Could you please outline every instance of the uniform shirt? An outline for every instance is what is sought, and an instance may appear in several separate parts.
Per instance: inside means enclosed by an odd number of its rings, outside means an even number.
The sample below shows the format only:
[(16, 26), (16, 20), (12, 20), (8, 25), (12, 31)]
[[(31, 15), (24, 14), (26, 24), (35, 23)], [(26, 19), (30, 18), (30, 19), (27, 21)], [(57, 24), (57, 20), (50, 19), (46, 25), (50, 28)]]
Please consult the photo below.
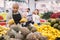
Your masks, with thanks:
[[(7, 15), (6, 20), (7, 18), (7, 22), (11, 19), (13, 19), (12, 14), (13, 14), (12, 11), (10, 11)], [(15, 13), (14, 14), (19, 14), (17, 13), (19, 12)], [(21, 14), (21, 13), (20, 12), (20, 14)]]
[(19, 22), (22, 18), (21, 15), (18, 11), (18, 13), (12, 15), (15, 23), (16, 24), (21, 23)]

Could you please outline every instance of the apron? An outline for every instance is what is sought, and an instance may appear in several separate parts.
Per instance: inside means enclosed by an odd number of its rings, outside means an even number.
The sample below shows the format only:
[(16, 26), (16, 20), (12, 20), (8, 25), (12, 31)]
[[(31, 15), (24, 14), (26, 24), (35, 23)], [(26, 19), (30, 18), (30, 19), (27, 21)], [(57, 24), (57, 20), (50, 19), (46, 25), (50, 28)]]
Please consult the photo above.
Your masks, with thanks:
[(16, 25), (17, 24), (19, 23), (20, 25), (20, 22), (19, 22), (21, 19), (22, 18), (20, 13), (16, 14), (13, 14), (12, 16)]

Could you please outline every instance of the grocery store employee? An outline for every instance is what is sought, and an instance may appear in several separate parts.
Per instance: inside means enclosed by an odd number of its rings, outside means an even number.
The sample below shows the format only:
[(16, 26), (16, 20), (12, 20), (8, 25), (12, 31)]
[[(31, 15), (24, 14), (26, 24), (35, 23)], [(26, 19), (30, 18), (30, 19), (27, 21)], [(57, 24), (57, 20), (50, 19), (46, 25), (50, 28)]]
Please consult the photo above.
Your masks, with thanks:
[[(13, 4), (12, 9), (12, 11), (7, 14), (7, 24), (9, 21), (13, 19), (15, 23), (16, 24), (20, 24), (20, 22), (18, 21), (20, 21), (22, 17), (21, 18), (21, 13), (18, 11), (19, 7), (19, 6), (17, 3)], [(11, 23), (13, 21), (9, 22)]]

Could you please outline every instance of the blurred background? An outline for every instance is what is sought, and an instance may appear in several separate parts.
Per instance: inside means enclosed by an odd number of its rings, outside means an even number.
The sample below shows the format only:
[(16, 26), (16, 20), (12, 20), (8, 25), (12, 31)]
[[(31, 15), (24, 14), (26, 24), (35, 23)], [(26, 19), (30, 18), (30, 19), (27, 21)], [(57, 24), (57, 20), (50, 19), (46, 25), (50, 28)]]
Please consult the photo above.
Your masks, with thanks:
[[(38, 16), (42, 17), (43, 16), (43, 18), (44, 18), (46, 17), (42, 15), (42, 14), (47, 13), (46, 15), (48, 15), (48, 14), (49, 14), (49, 15), (49, 17), (47, 16), (46, 19), (48, 17), (49, 19), (50, 17), (50, 16), (51, 13), (50, 14), (48, 13), (49, 12), (58, 13), (60, 14), (60, 0), (0, 0), (0, 16), (3, 16), (1, 17), (0, 17), (0, 21), (3, 20), (6, 20), (6, 16), (9, 11), (11, 11), (12, 7), (12, 6), (14, 3), (18, 3), (19, 5), (19, 11), (24, 12), (26, 8), (30, 8), (31, 13), (32, 12), (36, 9), (40, 10), (39, 11), (39, 12), (40, 15)], [(5, 23), (6, 25), (6, 22), (1, 23), (1, 21), (0, 23), (3, 25)]]
[(53, 11), (53, 12), (60, 11), (60, 0), (0, 0), (0, 12), (8, 10), (12, 9), (11, 8), (13, 3), (17, 2), (20, 6), (20, 10), (23, 11), (24, 11), (25, 8), (30, 8), (32, 12), (34, 9), (39, 9), (40, 11), (40, 12)]
[[(36, 40), (41, 40), (39, 39), (44, 40), (60, 40), (60, 0), (0, 0), (0, 40), (5, 40), (3, 38), (7, 39), (7, 40), (11, 39), (12, 40), (23, 40), (24, 39), (25, 40), (27, 37), (27, 40), (31, 40), (29, 39)], [(17, 21), (19, 20), (14, 16), (11, 20), (10, 17), (11, 16), (13, 16), (9, 14), (8, 16), (10, 16), (8, 17), (9, 21), (7, 23), (7, 18), (6, 20), (8, 12), (9, 12), (13, 11), (10, 9), (12, 9), (12, 5), (15, 3), (18, 3), (19, 7), (19, 11), (18, 9), (19, 12), (16, 13), (22, 12), (20, 13), (24, 15), (22, 16), (24, 16), (26, 17), (22, 17), (22, 18), (19, 23), (22, 23), (20, 25), (18, 24), (17, 26), (15, 23), (14, 17), (18, 20)], [(30, 8), (30, 13), (29, 11), (28, 13), (29, 9), (26, 11), (27, 8)], [(31, 20), (30, 19), (35, 19), (32, 21), (33, 20), (29, 21), (27, 20)], [(29, 26), (24, 26), (27, 24)], [(29, 14), (32, 13), (32, 15)], [(15, 9), (17, 9), (16, 7)], [(33, 18), (32, 17), (33, 15)], [(21, 21), (22, 19), (22, 22)], [(7, 28), (8, 27), (10, 28)]]

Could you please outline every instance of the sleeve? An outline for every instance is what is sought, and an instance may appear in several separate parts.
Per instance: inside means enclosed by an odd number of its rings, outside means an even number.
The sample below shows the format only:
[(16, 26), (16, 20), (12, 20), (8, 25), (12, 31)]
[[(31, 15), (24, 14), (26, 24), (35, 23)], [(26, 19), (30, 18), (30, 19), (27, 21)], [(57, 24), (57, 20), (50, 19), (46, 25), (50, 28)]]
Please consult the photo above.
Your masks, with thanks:
[(6, 22), (8, 22), (11, 18), (12, 20), (11, 15), (12, 17), (11, 13), (8, 13), (6, 18)]
[(35, 16), (33, 14), (33, 17), (32, 17), (35, 24)]

